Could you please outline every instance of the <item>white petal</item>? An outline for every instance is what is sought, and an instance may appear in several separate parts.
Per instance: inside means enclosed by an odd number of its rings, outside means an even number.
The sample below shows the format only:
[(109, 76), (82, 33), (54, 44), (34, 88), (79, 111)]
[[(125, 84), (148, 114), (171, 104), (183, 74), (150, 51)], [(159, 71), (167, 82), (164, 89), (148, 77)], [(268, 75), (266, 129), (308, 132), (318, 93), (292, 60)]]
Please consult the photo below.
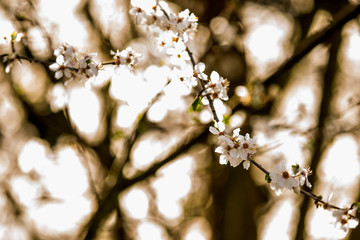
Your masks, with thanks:
[(60, 64), (54, 63), (50, 65), (49, 68), (50, 70), (55, 71), (59, 70), (60, 66), (58, 65)]
[(203, 62), (199, 62), (197, 65), (199, 71), (202, 72), (205, 70), (205, 64)]
[(222, 100), (227, 101), (229, 98), (227, 94), (225, 93), (221, 98)]
[(240, 130), (240, 128), (237, 128), (233, 130), (233, 136), (235, 137), (239, 136)]
[(311, 188), (312, 186), (312, 184), (307, 180), (309, 179), (306, 179), (306, 183), (307, 187)]
[(231, 149), (229, 152), (230, 156), (233, 158), (237, 158), (239, 154), (238, 150), (236, 149)]
[(247, 152), (243, 149), (244, 150), (238, 151), (239, 157), (243, 160), (247, 160), (247, 156), (248, 156)]
[(241, 159), (237, 158), (234, 158), (230, 159), (230, 164), (232, 167), (236, 167), (241, 163)]
[(205, 97), (201, 99), (203, 105), (209, 105), (209, 102), (207, 97)]
[(216, 124), (218, 129), (222, 132), (225, 130), (225, 124), (222, 122), (217, 122)]
[(219, 163), (223, 165), (227, 164), (228, 160), (227, 162), (227, 157), (225, 155), (221, 155), (219, 159)]
[(56, 72), (55, 73), (55, 78), (58, 79), (62, 78), (63, 76), (63, 71), (58, 71)]
[(223, 154), (224, 152), (224, 148), (222, 146), (218, 146), (215, 150), (216, 154), (217, 153)]
[(64, 62), (64, 56), (62, 55), (58, 55), (56, 59), (56, 63), (59, 63), (57, 64), (62, 65)]
[(215, 127), (211, 126), (210, 125), (209, 130), (212, 134), (217, 135), (220, 133)]
[(360, 222), (356, 219), (350, 219), (349, 221), (348, 219), (349, 228), (356, 228), (359, 223)]
[(244, 169), (248, 170), (250, 166), (250, 161), (246, 160), (244, 162), (243, 160), (243, 165)]
[(284, 187), (290, 190), (294, 189), (293, 188), (298, 186), (299, 184), (297, 179), (291, 177), (284, 182)]
[(219, 80), (219, 75), (216, 71), (212, 71), (211, 75), (210, 76), (211, 82), (213, 83), (217, 83)]

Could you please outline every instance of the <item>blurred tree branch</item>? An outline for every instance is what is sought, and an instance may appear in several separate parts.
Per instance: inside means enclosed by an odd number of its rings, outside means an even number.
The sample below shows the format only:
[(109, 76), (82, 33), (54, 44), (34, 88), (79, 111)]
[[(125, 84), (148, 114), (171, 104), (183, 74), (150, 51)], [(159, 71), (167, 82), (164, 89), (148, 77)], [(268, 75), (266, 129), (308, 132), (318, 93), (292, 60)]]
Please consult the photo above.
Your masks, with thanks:
[(281, 66), (264, 81), (260, 81), (267, 87), (273, 84), (277, 84), (281, 87), (285, 85), (288, 80), (286, 73), (300, 60), (306, 55), (316, 46), (320, 43), (327, 42), (332, 35), (334, 31), (338, 31), (349, 21), (357, 17), (360, 12), (360, 5), (354, 5), (348, 4), (340, 10), (334, 16), (334, 20), (327, 27), (311, 36), (305, 39), (296, 49), (292, 56), (286, 60)]
[[(314, 135), (314, 139), (312, 140), (314, 152), (312, 154), (310, 165), (310, 169), (317, 169), (319, 163), (324, 150), (328, 144), (325, 134), (326, 119), (331, 113), (331, 106), (335, 84), (336, 76), (336, 72), (338, 68), (337, 60), (338, 58), (338, 54), (341, 42), (341, 28), (336, 31), (331, 31), (331, 39), (330, 54), (327, 67), (323, 78), (322, 87), (322, 93), (323, 95), (320, 104), (319, 114), (318, 116), (317, 123), (318, 128)], [(298, 225), (296, 235), (296, 240), (303, 239), (303, 235), (305, 227), (305, 218), (307, 211), (309, 207), (309, 203), (313, 200), (309, 198), (304, 198), (301, 207), (301, 211)], [(316, 174), (310, 177), (312, 183), (316, 183)]]

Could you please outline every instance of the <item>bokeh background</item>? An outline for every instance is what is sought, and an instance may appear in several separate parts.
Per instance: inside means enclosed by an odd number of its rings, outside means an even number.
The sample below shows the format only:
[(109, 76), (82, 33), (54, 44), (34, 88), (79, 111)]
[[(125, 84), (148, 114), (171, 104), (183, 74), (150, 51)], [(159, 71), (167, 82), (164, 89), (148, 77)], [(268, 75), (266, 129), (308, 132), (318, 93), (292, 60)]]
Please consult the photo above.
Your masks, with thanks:
[[(270, 239), (337, 239), (340, 235), (331, 222), (331, 213), (315, 207), (312, 200), (288, 191), (277, 197), (269, 187), (262, 172), (252, 165), (249, 171), (218, 164), (218, 156), (214, 151), (217, 139), (207, 131), (213, 118), (207, 106), (195, 112), (189, 109), (197, 94), (178, 81), (168, 81), (173, 69), (168, 58), (154, 47), (154, 39), (144, 27), (136, 25), (133, 17), (129, 15), (130, 2), (125, 0), (0, 0), (0, 39), (15, 31), (24, 33), (24, 38), (15, 45), (18, 54), (41, 62), (15, 61), (9, 73), (5, 73), (5, 63), (0, 65), (0, 239), (93, 239), (195, 240)], [(360, 9), (356, 1), (270, 0), (176, 0), (167, 2), (174, 13), (188, 8), (199, 17), (198, 33), (188, 45), (196, 60), (206, 63), (206, 73), (216, 70), (230, 81), (229, 99), (224, 110), (228, 130), (240, 127), (242, 132), (257, 136), (259, 148), (255, 160), (269, 170), (281, 160), (310, 166), (314, 173), (310, 178), (313, 185), (312, 192), (341, 207), (347, 207), (359, 199), (360, 167), (359, 157), (360, 53)], [(81, 82), (68, 84), (56, 79), (48, 67), (55, 59), (53, 51), (65, 42), (87, 52), (97, 52), (96, 61), (111, 61), (110, 50), (132, 47), (143, 56), (134, 72), (114, 71), (114, 66), (106, 66), (91, 83), (91, 87)], [(0, 55), (11, 53), (10, 45), (3, 41), (0, 46)], [(359, 227), (347, 235), (347, 239), (360, 239)], [(145, 5), (155, 1), (137, 1)]]

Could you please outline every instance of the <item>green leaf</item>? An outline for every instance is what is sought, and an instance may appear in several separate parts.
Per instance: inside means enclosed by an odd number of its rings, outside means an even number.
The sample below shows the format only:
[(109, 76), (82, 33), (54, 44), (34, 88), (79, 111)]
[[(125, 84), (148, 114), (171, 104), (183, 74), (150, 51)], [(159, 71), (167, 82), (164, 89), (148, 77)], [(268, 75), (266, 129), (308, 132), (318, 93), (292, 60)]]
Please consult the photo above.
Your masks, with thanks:
[(352, 204), (352, 208), (356, 207), (356, 210), (359, 214), (360, 212), (360, 202), (356, 202)]
[(200, 95), (198, 98), (196, 98), (192, 104), (192, 111), (200, 111), (202, 108), (202, 104), (201, 99), (202, 99)]
[(223, 115), (223, 121), (226, 126), (227, 126), (231, 123), (230, 122), (231, 115)]
[(267, 183), (271, 183), (272, 180), (269, 174), (266, 174), (265, 176), (265, 180)]
[(299, 164), (295, 164), (297, 165), (292, 165), (292, 169), (295, 174), (297, 174), (299, 172), (300, 168)]

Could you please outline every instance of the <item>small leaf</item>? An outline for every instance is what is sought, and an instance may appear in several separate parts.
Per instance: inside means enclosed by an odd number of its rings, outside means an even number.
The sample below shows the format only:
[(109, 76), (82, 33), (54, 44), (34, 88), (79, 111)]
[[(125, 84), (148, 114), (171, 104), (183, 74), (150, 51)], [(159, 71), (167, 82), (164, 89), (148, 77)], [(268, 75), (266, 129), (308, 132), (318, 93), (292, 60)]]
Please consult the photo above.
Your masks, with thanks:
[(229, 115), (223, 115), (223, 121), (226, 126), (228, 126), (230, 124), (230, 120), (231, 116)]
[(201, 109), (202, 104), (201, 100), (201, 96), (197, 97), (199, 98), (196, 98), (192, 104), (192, 111), (200, 111)]
[(265, 176), (265, 180), (267, 183), (271, 183), (272, 180), (269, 174), (266, 174)]
[(292, 169), (295, 174), (297, 174), (298, 173), (300, 168), (299, 164), (295, 164), (297, 165), (292, 165)]
[(355, 208), (356, 206), (356, 210), (359, 214), (360, 212), (360, 202), (356, 202), (352, 204), (351, 207), (351, 208)]

